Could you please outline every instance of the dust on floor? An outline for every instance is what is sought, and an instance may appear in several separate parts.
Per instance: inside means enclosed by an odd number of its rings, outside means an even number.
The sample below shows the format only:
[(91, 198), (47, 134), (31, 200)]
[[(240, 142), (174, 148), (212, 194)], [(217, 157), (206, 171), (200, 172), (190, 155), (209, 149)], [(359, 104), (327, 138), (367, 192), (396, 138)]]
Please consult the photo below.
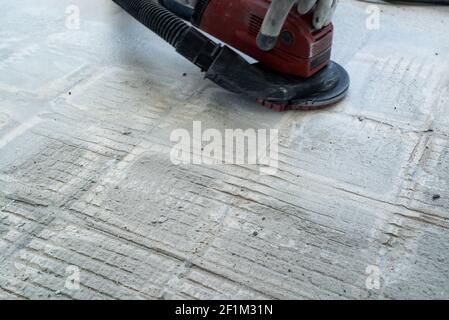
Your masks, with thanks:
[[(445, 24), (449, 11), (447, 7), (379, 5), (379, 28), (371, 23), (377, 9), (368, 3), (344, 0), (336, 13), (334, 59), (346, 66), (352, 77), (352, 88), (347, 100), (325, 111), (276, 113), (262, 108), (247, 99), (228, 93), (202, 78), (201, 73), (109, 0), (26, 0), (6, 3), (1, 14), (0, 47), (0, 298), (109, 299), (141, 298), (146, 299), (194, 298), (198, 299), (345, 298), (389, 299), (398, 298), (449, 298), (449, 41)], [(201, 121), (205, 128), (279, 129), (279, 170), (275, 176), (261, 176), (257, 165), (174, 165), (170, 160), (170, 133), (177, 128), (192, 129), (192, 121)], [(81, 24), (75, 22), (78, 7)]]

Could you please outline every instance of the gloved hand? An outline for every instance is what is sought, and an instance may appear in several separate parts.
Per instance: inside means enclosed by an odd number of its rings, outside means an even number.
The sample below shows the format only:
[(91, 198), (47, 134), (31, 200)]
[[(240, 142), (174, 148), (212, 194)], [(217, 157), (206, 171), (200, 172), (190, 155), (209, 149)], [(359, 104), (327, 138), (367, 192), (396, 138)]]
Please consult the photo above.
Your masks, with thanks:
[[(270, 7), (265, 17), (259, 34), (257, 40), (257, 44), (261, 50), (269, 51), (275, 46), (277, 39), (281, 31), (285, 21), (288, 15), (295, 5), (297, 7), (297, 11), (302, 15), (307, 13), (314, 8), (313, 23), (314, 28), (320, 29), (328, 25), (331, 21), (335, 11), (338, 1), (339, 0), (272, 0)], [(170, 3), (177, 2), (189, 7), (194, 7), (198, 0), (158, 0), (167, 6), (167, 2)]]
[[(288, 2), (293, 3), (297, 2), (298, 4), (297, 8), (299, 13), (302, 15), (307, 13), (317, 4), (316, 10), (314, 14), (313, 24), (316, 29), (320, 29), (330, 23), (338, 2), (338, 0), (292, 0), (288, 1), (278, 0), (272, 0), (272, 2)], [(177, 2), (181, 3), (190, 7), (194, 7), (197, 1), (198, 0), (174, 0)]]
[(320, 29), (330, 23), (335, 12), (336, 7), (339, 0), (298, 0), (298, 12), (302, 15), (308, 12), (317, 4), (316, 11), (315, 9), (313, 20), (313, 24), (316, 29)]
[(336, 7), (338, 0), (272, 0), (271, 4), (265, 17), (260, 31), (257, 38), (257, 42), (259, 49), (266, 51), (273, 49), (277, 41), (277, 39), (290, 12), (294, 6), (297, 6), (297, 10), (301, 15), (307, 13), (316, 5), (313, 18), (313, 25), (316, 29), (320, 29), (330, 23)]

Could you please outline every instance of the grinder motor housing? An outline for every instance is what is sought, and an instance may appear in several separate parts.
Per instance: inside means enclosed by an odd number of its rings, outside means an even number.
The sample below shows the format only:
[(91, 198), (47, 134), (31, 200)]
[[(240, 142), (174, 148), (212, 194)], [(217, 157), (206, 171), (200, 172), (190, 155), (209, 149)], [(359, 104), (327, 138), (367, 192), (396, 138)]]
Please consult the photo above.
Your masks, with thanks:
[(313, 12), (302, 16), (295, 10), (291, 10), (285, 22), (275, 47), (269, 51), (259, 50), (256, 40), (264, 18), (271, 4), (271, 0), (198, 0), (192, 19), (193, 25), (240, 51), (257, 60), (266, 66), (281, 73), (304, 77), (309, 77), (315, 74), (330, 63), (333, 32), (332, 23), (319, 30), (315, 30), (312, 23)]

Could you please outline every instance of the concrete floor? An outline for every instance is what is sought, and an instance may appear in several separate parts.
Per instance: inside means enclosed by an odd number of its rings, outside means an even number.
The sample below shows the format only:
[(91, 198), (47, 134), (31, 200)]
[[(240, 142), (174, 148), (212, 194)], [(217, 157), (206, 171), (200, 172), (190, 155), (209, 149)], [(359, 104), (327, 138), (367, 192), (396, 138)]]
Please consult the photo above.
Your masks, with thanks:
[[(336, 32), (334, 59), (344, 65), (352, 75), (352, 88), (347, 100), (325, 111), (276, 113), (216, 87), (171, 48), (126, 15), (109, 0), (24, 0), (3, 3), (0, 21), (0, 298), (105, 299), (239, 298), (350, 299), (449, 298), (449, 62), (448, 7), (425, 7), (381, 5), (379, 30), (365, 28), (370, 4), (348, 0), (342, 1), (335, 18)], [(175, 166), (170, 161), (170, 132), (177, 128), (192, 128), (192, 120), (201, 120), (204, 126), (215, 128), (277, 128), (280, 132), (280, 167), (276, 176), (261, 176), (257, 166), (218, 165), (214, 166), (189, 165)], [(73, 3), (80, 7), (80, 30), (65, 28), (67, 6)]]

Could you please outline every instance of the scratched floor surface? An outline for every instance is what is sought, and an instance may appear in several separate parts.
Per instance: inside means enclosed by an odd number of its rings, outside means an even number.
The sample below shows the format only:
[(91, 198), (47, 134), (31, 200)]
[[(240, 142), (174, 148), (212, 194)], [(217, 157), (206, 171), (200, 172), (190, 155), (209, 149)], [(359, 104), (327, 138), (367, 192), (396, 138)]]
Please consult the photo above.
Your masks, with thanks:
[[(4, 3), (0, 20), (0, 298), (69, 299), (239, 299), (348, 299), (449, 298), (449, 62), (448, 7), (380, 5), (379, 29), (365, 28), (372, 4), (343, 0), (336, 15), (334, 58), (348, 69), (353, 80), (349, 98), (334, 108), (322, 111), (275, 113), (221, 89), (202, 78), (201, 73), (150, 32), (119, 10), (110, 0), (24, 0)], [(177, 128), (191, 128), (195, 119), (208, 128), (280, 129), (279, 170), (275, 176), (261, 176), (256, 165), (173, 165), (170, 161), (170, 133)], [(79, 30), (68, 17), (73, 3), (80, 8)], [(76, 285), (77, 269), (80, 283)]]

